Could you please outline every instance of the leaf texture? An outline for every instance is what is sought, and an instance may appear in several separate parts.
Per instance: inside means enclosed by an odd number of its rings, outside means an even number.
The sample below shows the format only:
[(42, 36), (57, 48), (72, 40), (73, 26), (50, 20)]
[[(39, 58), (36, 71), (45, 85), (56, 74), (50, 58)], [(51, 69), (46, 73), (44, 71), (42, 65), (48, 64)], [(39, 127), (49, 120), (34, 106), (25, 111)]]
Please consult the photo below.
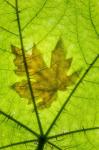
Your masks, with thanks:
[[(77, 72), (75, 72), (70, 75), (68, 75), (68, 71), (71, 65), (72, 61), (72, 59), (71, 58), (67, 59), (65, 59), (64, 47), (63, 46), (62, 40), (59, 40), (55, 48), (52, 52), (51, 60), (51, 64), (49, 68), (47, 66), (42, 57), (42, 56), (39, 51), (35, 45), (32, 49), (32, 54), (26, 54), (26, 60), (29, 72), (30, 78), (32, 85), (32, 89), (34, 93), (35, 98), (38, 97), (36, 98), (40, 97), (41, 99), (41, 100), (37, 105), (42, 108), (49, 106), (49, 104), (51, 104), (54, 99), (53, 97), (54, 97), (58, 90), (63, 91), (65, 91), (66, 90), (68, 86), (72, 85), (77, 80), (78, 76)], [(15, 72), (16, 72), (16, 74), (21, 76), (25, 74), (25, 69), (21, 50), (13, 46), (12, 47), (12, 52), (13, 52), (15, 56), (14, 63), (15, 64), (17, 68)], [(31, 103), (31, 98), (29, 90), (28, 82), (25, 80), (20, 81), (22, 82), (18, 82), (16, 83), (12, 86), (16, 92), (18, 92), (21, 97), (28, 98), (29, 103)], [(33, 79), (37, 80), (33, 82)]]
[[(64, 150), (68, 149), (75, 150), (99, 150), (99, 73), (99, 4), (98, 0), (55, 0), (31, 0), (27, 1), (23, 0), (1, 0), (0, 3), (0, 149), (15, 150), (28, 150)], [(29, 104), (27, 106), (27, 99)]]

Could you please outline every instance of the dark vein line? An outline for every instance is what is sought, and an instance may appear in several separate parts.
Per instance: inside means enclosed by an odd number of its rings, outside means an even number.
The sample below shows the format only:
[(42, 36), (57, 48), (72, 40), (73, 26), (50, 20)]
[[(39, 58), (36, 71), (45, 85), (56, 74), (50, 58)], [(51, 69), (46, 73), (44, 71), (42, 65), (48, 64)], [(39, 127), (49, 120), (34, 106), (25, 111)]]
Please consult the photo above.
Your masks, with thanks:
[(92, 147), (93, 148), (97, 148), (95, 146), (90, 140), (87, 134), (86, 133), (85, 131), (84, 133), (86, 138), (88, 142)]
[(59, 150), (63, 150), (60, 148), (56, 145), (51, 142), (47, 141), (47, 143), (48, 143), (54, 147)]
[(8, 118), (7, 118), (3, 116), (4, 117), (1, 121), (0, 119), (0, 125), (4, 124), (3, 123), (8, 121)]
[(35, 16), (34, 16), (26, 23), (22, 29), (22, 31), (25, 30), (26, 27), (38, 16), (43, 9), (47, 2), (47, 0), (45, 0), (41, 8), (36, 12)]
[(75, 3), (75, 15), (76, 25), (76, 29), (77, 41), (80, 51), (85, 62), (87, 65), (87, 62), (82, 48), (80, 42), (79, 38), (78, 25), (78, 18), (76, 10), (77, 12), (76, 8), (77, 10), (76, 5), (76, 1)]
[(98, 60), (99, 56), (99, 55), (97, 55), (90, 65), (88, 67), (85, 72), (75, 86), (71, 92), (67, 99), (64, 103), (61, 108), (57, 114), (55, 118), (52, 122), (52, 123), (48, 129), (45, 135), (47, 136), (55, 124), (61, 114), (61, 113), (64, 109), (64, 108), (68, 103), (70, 100), (72, 96), (75, 92), (78, 87), (83, 80), (84, 78), (88, 73), (97, 60)]
[(21, 127), (25, 129), (37, 137), (39, 137), (39, 136), (36, 132), (32, 130), (28, 127), (14, 118), (11, 116), (0, 110), (0, 115), (3, 115), (4, 116), (15, 123)]
[(8, 5), (15, 9), (15, 6), (11, 4), (8, 0), (4, 0)]
[(23, 58), (24, 65), (26, 73), (28, 85), (29, 85), (30, 92), (32, 100), (34, 107), (35, 112), (38, 124), (41, 136), (42, 134), (43, 136), (43, 131), (41, 123), (38, 112), (35, 100), (32, 87), (29, 75), (28, 66), (27, 65), (26, 58), (24, 50), (23, 39), (22, 32), (21, 28), (20, 19), (18, 8), (18, 0), (16, 0), (16, 13), (18, 26), (20, 39), (21, 47)]
[(75, 130), (63, 133), (58, 134), (53, 136), (50, 136), (46, 139), (50, 139), (57, 138), (63, 136), (69, 135), (72, 134), (77, 134), (78, 133), (87, 131), (88, 133), (88, 131), (99, 130), (99, 127), (94, 127), (92, 128), (85, 128), (77, 130)]
[(11, 15), (12, 14), (16, 14), (13, 12), (5, 13), (7, 12), (3, 13), (0, 13), (0, 16)]
[(1, 26), (0, 27), (2, 30), (7, 32), (16, 36), (20, 36), (19, 35), (5, 28)]
[(75, 145), (71, 146), (73, 145), (65, 146), (65, 150), (68, 149), (66, 150), (74, 148), (76, 147), (76, 148), (80, 146), (82, 144), (77, 144)]
[(0, 147), (0, 149), (11, 148), (9, 147), (17, 146), (29, 143), (38, 141), (36, 140), (27, 140), (25, 141), (13, 143), (3, 146)]
[(90, 83), (99, 85), (99, 83), (94, 81), (84, 80), (82, 81), (89, 82)]
[(91, 10), (91, 2), (90, 1), (92, 0), (89, 0), (89, 15), (91, 23), (96, 35), (97, 35), (98, 40), (99, 38), (99, 34), (93, 21)]
[(41, 40), (36, 43), (37, 44), (38, 44), (44, 40), (56, 27), (58, 25), (65, 15), (66, 10), (64, 10), (64, 14), (63, 12), (62, 16), (60, 16), (60, 17), (56, 23), (55, 23), (53, 27), (52, 25), (52, 27), (44, 36)]
[(96, 100), (94, 98), (90, 97), (85, 97), (77, 95), (74, 95), (72, 96), (77, 98), (89, 100), (89, 99), (92, 100)]

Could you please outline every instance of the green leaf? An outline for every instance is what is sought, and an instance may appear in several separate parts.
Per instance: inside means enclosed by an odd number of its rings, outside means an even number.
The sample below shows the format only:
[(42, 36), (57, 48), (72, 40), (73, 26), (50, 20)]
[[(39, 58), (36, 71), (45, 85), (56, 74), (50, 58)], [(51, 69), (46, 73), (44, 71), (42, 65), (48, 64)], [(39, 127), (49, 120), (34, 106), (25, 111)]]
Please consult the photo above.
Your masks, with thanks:
[[(98, 0), (74, 0), (76, 1), (68, 0), (28, 0), (30, 1), (22, 0), (1, 0), (0, 3), (0, 149), (17, 150), (27, 150), (25, 149), (34, 150), (48, 150), (55, 149), (64, 150), (68, 149), (75, 150), (96, 150), (99, 146), (99, 113), (99, 8), (99, 4)], [(79, 74), (78, 81), (70, 87), (69, 87), (64, 91), (58, 91), (55, 102), (54, 100), (49, 108), (38, 109), (33, 92), (26, 59), (26, 53), (31, 53), (32, 48), (35, 44), (40, 51), (44, 60), (49, 68), (51, 61), (51, 55), (54, 48), (60, 37), (64, 44), (64, 49), (66, 54), (66, 58), (72, 58), (72, 62), (68, 73), (69, 75), (78, 70), (81, 70)], [(12, 52), (11, 45), (13, 45), (21, 49), (25, 71), (25, 77), (20, 77), (15, 73), (16, 68), (14, 61), (15, 57)], [(32, 101), (32, 105), (27, 103), (28, 99), (20, 97), (21, 96), (12, 89), (12, 85), (24, 79), (27, 80)]]

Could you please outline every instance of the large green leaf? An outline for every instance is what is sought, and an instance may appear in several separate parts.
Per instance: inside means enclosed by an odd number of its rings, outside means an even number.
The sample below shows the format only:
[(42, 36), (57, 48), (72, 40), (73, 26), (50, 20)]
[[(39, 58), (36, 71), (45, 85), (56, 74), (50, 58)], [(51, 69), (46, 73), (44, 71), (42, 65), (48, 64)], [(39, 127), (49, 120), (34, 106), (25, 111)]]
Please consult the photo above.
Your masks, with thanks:
[[(1, 0), (0, 3), (0, 149), (17, 150), (24, 149), (33, 150), (40, 150), (44, 149), (46, 150), (55, 149), (64, 150), (68, 149), (75, 150), (94, 150), (99, 149), (99, 58), (99, 4), (98, 0), (54, 0), (7, 0)], [(53, 102), (51, 106), (47, 108), (41, 109), (37, 109), (34, 99), (33, 104), (29, 105), (27, 104), (27, 100), (20, 97), (11, 87), (15, 83), (21, 79), (14, 72), (15, 68), (14, 61), (13, 63), (14, 57), (11, 50), (11, 45), (14, 45), (22, 49), (22, 53), (25, 61), (24, 48), (26, 51), (30, 51), (34, 42), (41, 51), (43, 58), (49, 67), (51, 57), (51, 53), (60, 37), (64, 43), (68, 58), (72, 57), (73, 61), (71, 67), (70, 72), (74, 72), (76, 70), (80, 70), (80, 76), (77, 83), (73, 86), (69, 88), (64, 92), (58, 92), (57, 100)], [(30, 80), (26, 70), (27, 80), (31, 81)], [(31, 84), (29, 81), (29, 88)], [(31, 94), (32, 92), (30, 87)]]

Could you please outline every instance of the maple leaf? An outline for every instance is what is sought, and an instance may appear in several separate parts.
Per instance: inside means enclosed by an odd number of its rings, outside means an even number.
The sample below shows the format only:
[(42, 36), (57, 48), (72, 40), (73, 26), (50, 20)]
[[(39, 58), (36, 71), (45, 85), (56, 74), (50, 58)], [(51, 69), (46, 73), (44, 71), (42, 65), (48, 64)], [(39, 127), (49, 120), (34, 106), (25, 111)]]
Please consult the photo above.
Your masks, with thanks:
[[(28, 70), (34, 96), (37, 102), (37, 107), (42, 108), (48, 107), (56, 98), (57, 91), (65, 91), (67, 88), (68, 87), (75, 83), (78, 77), (78, 71), (76, 72), (71, 73), (73, 74), (68, 75), (68, 71), (70, 67), (72, 62), (72, 58), (65, 59), (65, 52), (63, 44), (61, 39), (57, 42), (56, 46), (52, 52), (51, 56), (51, 60), (50, 67), (48, 67), (44, 61), (42, 56), (40, 52), (36, 47), (36, 44), (32, 49), (32, 53), (30, 54), (26, 52), (26, 61), (28, 68)], [(12, 51), (15, 56), (14, 63), (15, 64), (17, 68), (15, 71), (15, 73), (19, 76), (25, 76), (25, 70), (22, 53), (21, 49), (18, 48), (12, 45), (11, 47)], [(23, 98), (27, 98), (28, 99), (28, 103), (31, 103), (31, 97), (28, 83), (26, 79), (16, 83), (12, 86), (15, 91)]]

